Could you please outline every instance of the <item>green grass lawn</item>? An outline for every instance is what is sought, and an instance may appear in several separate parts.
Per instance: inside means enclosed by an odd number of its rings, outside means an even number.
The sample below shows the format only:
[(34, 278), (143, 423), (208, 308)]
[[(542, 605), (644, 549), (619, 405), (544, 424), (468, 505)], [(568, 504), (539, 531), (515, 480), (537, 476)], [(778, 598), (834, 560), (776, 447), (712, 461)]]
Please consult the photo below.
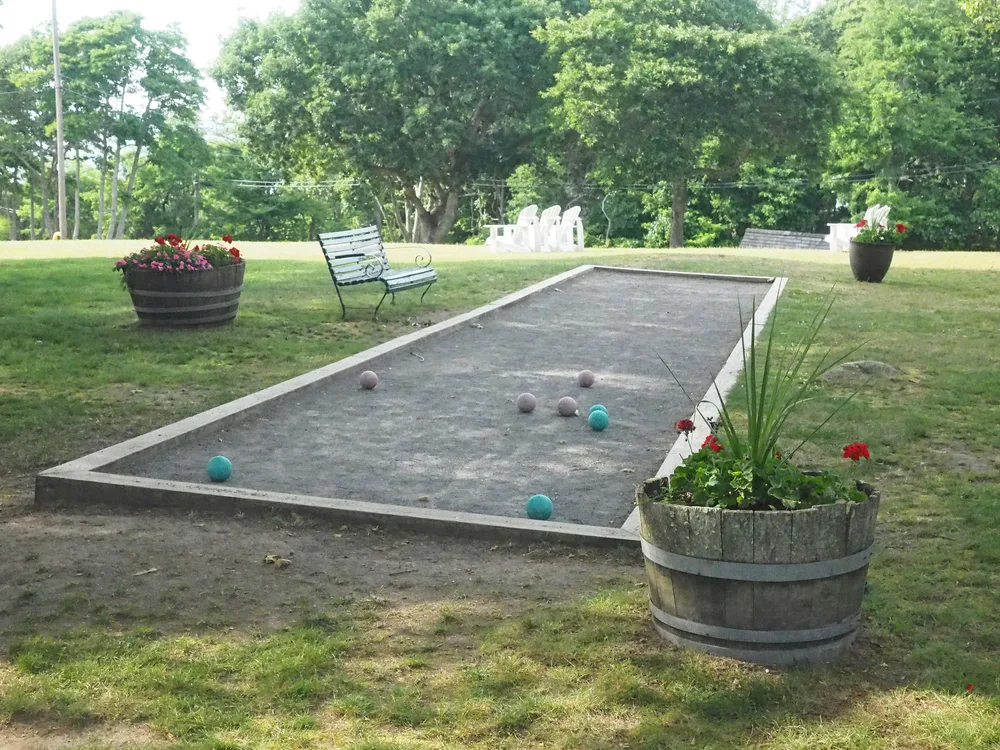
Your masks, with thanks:
[[(652, 635), (639, 566), (580, 595), (551, 580), (540, 598), (505, 601), (454, 594), (416, 608), (401, 603), (399, 590), (372, 591), (368, 597), (314, 601), (280, 627), (182, 626), (165, 623), (160, 608), (134, 611), (127, 620), (86, 618), (67, 605), (63, 614), (0, 633), (0, 747), (3, 727), (142, 724), (163, 747), (530, 748), (744, 748), (859, 750), (1000, 748), (1000, 463), (1000, 275), (994, 255), (956, 269), (927, 267), (925, 254), (899, 255), (884, 285), (856, 285), (844, 262), (713, 254), (676, 256), (638, 252), (606, 258), (614, 264), (733, 273), (782, 274), (792, 279), (783, 301), (780, 339), (788, 343), (835, 282), (840, 297), (820, 338), (825, 346), (848, 347), (867, 341), (857, 358), (879, 359), (903, 370), (903, 376), (870, 384), (803, 454), (810, 465), (840, 466), (839, 447), (858, 439), (869, 443), (874, 457), (864, 476), (882, 490), (883, 499), (863, 637), (852, 656), (830, 667), (769, 670), (672, 650)], [(243, 304), (235, 326), (207, 331), (145, 331), (136, 326), (128, 298), (104, 259), (0, 262), (0, 507), (30, 496), (30, 476), (39, 470), (328, 363), (423, 324), (481, 304), (575, 265), (579, 260), (563, 256), (437, 263), (442, 279), (421, 307), (418, 293), (401, 295), (381, 324), (362, 316), (341, 323), (329, 277), (316, 262), (265, 260), (249, 265)], [(793, 425), (790, 443), (850, 388), (824, 385)], [(0, 516), (0, 560), (17, 560), (12, 527)], [(0, 614), (39, 604), (27, 587), (14, 602), (0, 602)]]

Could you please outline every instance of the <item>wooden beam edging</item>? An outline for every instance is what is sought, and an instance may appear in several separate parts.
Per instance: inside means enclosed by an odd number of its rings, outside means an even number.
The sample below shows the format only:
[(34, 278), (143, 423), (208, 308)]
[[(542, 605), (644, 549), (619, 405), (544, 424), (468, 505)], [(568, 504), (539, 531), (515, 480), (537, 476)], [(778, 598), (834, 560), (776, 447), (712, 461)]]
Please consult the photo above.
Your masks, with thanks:
[[(582, 265), (507, 295), (500, 299), (411, 334), (407, 334), (286, 381), (39, 473), (36, 478), (36, 504), (54, 505), (66, 500), (97, 502), (120, 502), (135, 506), (191, 506), (212, 498), (215, 506), (223, 504), (250, 509), (280, 509), (301, 511), (348, 520), (384, 523), (437, 532), (445, 529), (459, 536), (485, 536), (639, 548), (638, 514), (635, 510), (621, 528), (564, 523), (338, 499), (118, 475), (102, 471), (139, 453), (164, 449), (200, 433), (216, 430), (244, 419), (248, 412), (273, 404), (352, 369), (371, 364), (423, 340), (442, 335), (483, 316), (488, 316), (534, 295), (597, 270), (613, 272), (773, 284), (757, 311), (757, 317), (769, 312), (787, 279), (608, 266)], [(740, 360), (724, 392), (731, 388), (742, 364)], [(721, 387), (734, 355), (717, 378)], [(753, 335), (764, 325), (759, 323)]]
[[(771, 282), (771, 287), (763, 298), (723, 367), (708, 389), (691, 418), (695, 425), (695, 430), (690, 436), (678, 435), (655, 477), (669, 477), (691, 452), (691, 445), (703, 441), (711, 432), (703, 413), (708, 417), (716, 416), (721, 408), (721, 404), (735, 385), (743, 367), (743, 350), (762, 332), (789, 279), (785, 277), (730, 277), (720, 276), (719, 278), (733, 278), (752, 279), (759, 282)], [(640, 529), (639, 512), (636, 506), (621, 528), (637, 535)], [(678, 275), (683, 272), (670, 272)]]
[(36, 478), (36, 502), (47, 507), (67, 502), (112, 502), (140, 508), (159, 507), (189, 507), (211, 501), (211, 507), (254, 511), (285, 510), (311, 514), (337, 520), (390, 525), (435, 533), (445, 531), (453, 536), (543, 541), (611, 547), (624, 546), (638, 549), (638, 537), (615, 527), (607, 527), (405, 506), (266, 491), (222, 485), (211, 485), (120, 475), (91, 471), (70, 470), (61, 472), (49, 471)]

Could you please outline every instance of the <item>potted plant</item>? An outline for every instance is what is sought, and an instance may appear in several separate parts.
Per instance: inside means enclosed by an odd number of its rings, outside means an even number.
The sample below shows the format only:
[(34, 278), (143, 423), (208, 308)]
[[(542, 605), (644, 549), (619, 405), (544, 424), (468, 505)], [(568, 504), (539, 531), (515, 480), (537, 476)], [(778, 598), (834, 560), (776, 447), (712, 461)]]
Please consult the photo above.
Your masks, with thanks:
[(895, 247), (902, 243), (908, 228), (904, 223), (897, 223), (892, 227), (888, 222), (889, 207), (876, 207), (867, 212), (865, 217), (854, 226), (859, 230), (850, 243), (850, 262), (853, 275), (857, 281), (879, 283), (883, 280), (891, 265)]
[[(810, 389), (822, 374), (848, 356), (833, 359), (829, 352), (814, 363), (806, 364), (812, 345), (832, 303), (832, 297), (815, 315), (805, 336), (788, 356), (779, 361), (774, 348), (775, 325), (771, 327), (763, 354), (754, 340), (743, 350), (745, 418), (737, 418), (725, 405), (717, 386), (719, 417), (707, 419), (697, 404), (694, 417), (675, 423), (690, 452), (669, 478), (651, 478), (636, 490), (653, 623), (662, 636), (677, 645), (752, 662), (776, 664), (826, 660), (845, 650), (857, 635), (868, 564), (871, 556), (880, 497), (874, 488), (854, 478), (827, 471), (805, 471), (794, 462), (797, 453), (855, 393), (790, 450), (781, 442), (789, 417), (810, 395)], [(855, 469), (871, 456), (865, 443), (851, 443), (842, 453)]]
[(154, 245), (135, 252), (115, 262), (115, 270), (122, 272), (123, 285), (128, 289), (140, 324), (154, 326), (184, 326), (219, 324), (233, 320), (237, 314), (245, 271), (245, 262), (229, 236), (223, 236), (222, 243), (210, 242), (191, 247), (178, 236), (172, 234), (155, 238)]

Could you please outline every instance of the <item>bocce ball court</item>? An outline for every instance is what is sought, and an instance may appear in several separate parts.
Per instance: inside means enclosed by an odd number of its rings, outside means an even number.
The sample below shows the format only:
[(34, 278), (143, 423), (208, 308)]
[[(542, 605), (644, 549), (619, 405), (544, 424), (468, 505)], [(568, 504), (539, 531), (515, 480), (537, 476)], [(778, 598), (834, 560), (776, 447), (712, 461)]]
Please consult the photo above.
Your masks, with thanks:
[[(634, 529), (623, 528), (633, 510), (635, 485), (657, 473), (678, 438), (672, 424), (692, 414), (692, 406), (658, 357), (666, 361), (690, 395), (699, 400), (711, 388), (713, 376), (732, 364), (754, 305), (770, 308), (781, 289), (778, 279), (582, 266), (472, 311), (386, 343), (323, 368), (40, 474), (35, 498), (40, 502), (122, 502), (148, 506), (284, 508), (356, 522), (399, 524), (451, 533), (562, 539), (611, 543), (638, 541)], [(551, 497), (555, 510), (547, 522), (525, 518), (525, 503), (536, 493)], [(232, 461), (233, 475), (222, 484), (210, 481), (205, 464), (216, 454)], [(587, 426), (587, 412), (594, 403), (607, 407), (610, 425), (600, 433)], [(579, 402), (579, 416), (559, 416), (556, 403), (567, 395)], [(536, 396), (537, 408), (526, 415), (514, 403), (525, 391)], [(367, 369), (379, 374), (374, 390), (361, 389), (358, 376)], [(596, 384), (580, 388), (576, 374), (586, 368), (596, 373)]]

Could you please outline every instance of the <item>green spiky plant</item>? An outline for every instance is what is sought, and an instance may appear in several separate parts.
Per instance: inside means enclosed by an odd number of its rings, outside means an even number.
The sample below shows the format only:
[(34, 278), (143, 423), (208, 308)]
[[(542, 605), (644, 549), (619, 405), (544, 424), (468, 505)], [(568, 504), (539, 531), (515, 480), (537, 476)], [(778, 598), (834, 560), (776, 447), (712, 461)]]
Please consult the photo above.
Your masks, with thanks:
[[(706, 418), (662, 356), (661, 360), (700, 416), (711, 426), (712, 432), (700, 448), (692, 452), (674, 472), (660, 500), (684, 504), (753, 510), (794, 509), (846, 500), (861, 501), (866, 497), (856, 483), (831, 472), (804, 472), (793, 465), (790, 459), (859, 392), (860, 388), (846, 398), (796, 446), (784, 456), (777, 448), (789, 419), (799, 406), (812, 398), (811, 391), (823, 374), (844, 361), (861, 347), (855, 347), (836, 358), (829, 349), (813, 363), (808, 363), (810, 353), (835, 301), (834, 289), (830, 290), (804, 332), (785, 357), (779, 359), (775, 346), (779, 308), (776, 303), (763, 354), (754, 335), (741, 338), (743, 369), (742, 387), (746, 410), (745, 419), (740, 423), (726, 404), (717, 382), (712, 379), (719, 406), (718, 419)], [(845, 451), (844, 457), (856, 461), (867, 456), (867, 446)], [(690, 419), (676, 423), (679, 431), (689, 435), (695, 425)], [(750, 316), (751, 332), (757, 327), (755, 312)], [(741, 332), (746, 323), (740, 309)]]

